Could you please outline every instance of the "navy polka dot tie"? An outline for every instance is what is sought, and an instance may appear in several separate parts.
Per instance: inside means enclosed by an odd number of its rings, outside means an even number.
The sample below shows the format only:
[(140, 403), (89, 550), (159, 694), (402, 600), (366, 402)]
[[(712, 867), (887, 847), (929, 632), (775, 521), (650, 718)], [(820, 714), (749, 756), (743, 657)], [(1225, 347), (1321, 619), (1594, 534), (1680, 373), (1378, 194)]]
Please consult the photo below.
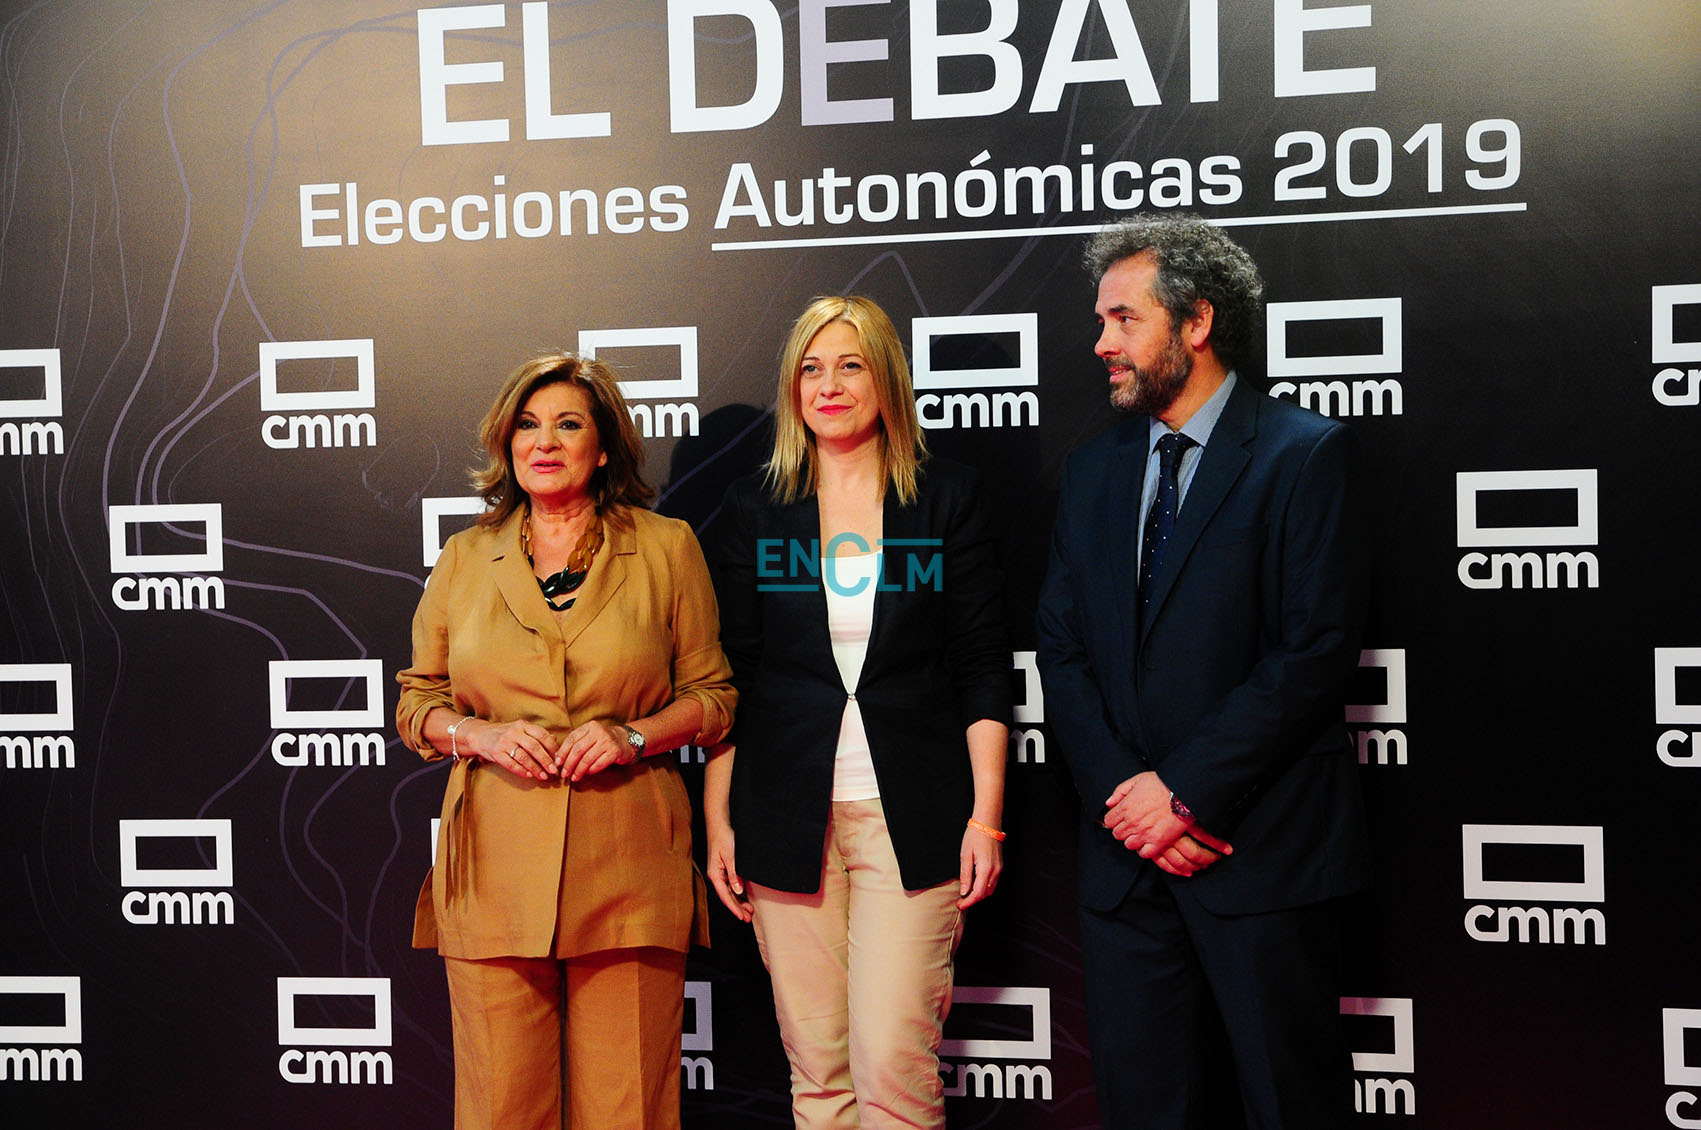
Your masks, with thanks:
[(1148, 512), (1144, 527), (1138, 583), (1142, 617), (1146, 613), (1152, 587), (1151, 581), (1161, 568), (1168, 539), (1172, 532), (1179, 504), (1178, 468), (1183, 454), (1195, 442), (1181, 433), (1169, 433), (1160, 438), (1157, 448), (1160, 458), (1160, 465), (1156, 493)]

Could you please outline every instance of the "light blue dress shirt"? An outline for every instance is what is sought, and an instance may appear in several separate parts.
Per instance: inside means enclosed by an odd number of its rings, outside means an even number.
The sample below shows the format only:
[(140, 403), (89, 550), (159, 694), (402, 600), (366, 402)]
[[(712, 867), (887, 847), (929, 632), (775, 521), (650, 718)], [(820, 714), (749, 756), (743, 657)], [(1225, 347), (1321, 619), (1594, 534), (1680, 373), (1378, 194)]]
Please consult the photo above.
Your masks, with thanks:
[[(1178, 431), (1196, 444), (1183, 452), (1177, 474), (1178, 491), (1177, 516), (1184, 505), (1189, 488), (1205, 448), (1237, 380), (1236, 374), (1231, 371), (1221, 385)], [(1147, 514), (1155, 498), (1161, 463), (1157, 450), (1158, 441), (1171, 430), (1154, 416), (1150, 422), (1146, 467), (1141, 498), (1135, 561), (1140, 561)]]

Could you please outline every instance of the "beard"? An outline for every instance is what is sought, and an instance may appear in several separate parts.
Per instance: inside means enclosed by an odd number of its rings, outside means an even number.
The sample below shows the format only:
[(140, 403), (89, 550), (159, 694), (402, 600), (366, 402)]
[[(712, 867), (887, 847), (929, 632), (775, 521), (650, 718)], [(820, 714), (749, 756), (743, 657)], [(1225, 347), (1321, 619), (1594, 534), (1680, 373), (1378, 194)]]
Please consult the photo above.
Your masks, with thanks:
[(1113, 386), (1110, 393), (1110, 404), (1118, 411), (1155, 416), (1173, 404), (1186, 385), (1192, 371), (1192, 359), (1178, 333), (1172, 333), (1161, 355), (1151, 367), (1141, 369), (1124, 357), (1111, 358), (1107, 363), (1125, 367), (1127, 371), (1121, 382)]

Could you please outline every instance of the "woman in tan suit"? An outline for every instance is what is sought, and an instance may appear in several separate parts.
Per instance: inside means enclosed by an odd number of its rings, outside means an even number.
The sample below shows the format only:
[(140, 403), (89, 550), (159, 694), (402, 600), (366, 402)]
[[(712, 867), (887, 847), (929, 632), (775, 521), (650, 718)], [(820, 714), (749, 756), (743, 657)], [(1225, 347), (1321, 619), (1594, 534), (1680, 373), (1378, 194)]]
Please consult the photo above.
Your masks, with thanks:
[(489, 507), (474, 527), (448, 539), (413, 619), (413, 664), (399, 674), (398, 732), (425, 759), (452, 757), (435, 864), (420, 894), (414, 944), (439, 949), (446, 961), (453, 1016), (457, 1129), (559, 1127), (564, 1104), (570, 1126), (598, 1130), (677, 1128), (685, 952), (705, 937), (705, 887), (691, 860), (690, 806), (674, 760), (664, 755), (685, 743), (713, 744), (730, 724), (735, 697), (720, 644), (716, 602), (698, 545), (688, 525), (641, 508), (652, 492), (640, 475), (641, 448), (611, 371), (599, 362), (556, 353), (526, 361), (507, 378), (480, 430), (490, 463), (473, 479)]

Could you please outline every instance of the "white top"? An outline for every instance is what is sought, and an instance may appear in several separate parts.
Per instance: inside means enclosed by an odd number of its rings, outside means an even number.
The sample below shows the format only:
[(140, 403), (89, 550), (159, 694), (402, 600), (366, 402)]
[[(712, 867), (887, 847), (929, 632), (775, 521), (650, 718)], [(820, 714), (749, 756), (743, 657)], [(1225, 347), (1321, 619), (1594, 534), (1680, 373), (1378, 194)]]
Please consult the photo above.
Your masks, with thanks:
[(880, 554), (872, 553), (863, 555), (826, 557), (822, 563), (830, 639), (847, 697), (837, 746), (832, 801), (874, 800), (880, 796), (860, 709), (854, 695), (866, 657), (879, 574)]

